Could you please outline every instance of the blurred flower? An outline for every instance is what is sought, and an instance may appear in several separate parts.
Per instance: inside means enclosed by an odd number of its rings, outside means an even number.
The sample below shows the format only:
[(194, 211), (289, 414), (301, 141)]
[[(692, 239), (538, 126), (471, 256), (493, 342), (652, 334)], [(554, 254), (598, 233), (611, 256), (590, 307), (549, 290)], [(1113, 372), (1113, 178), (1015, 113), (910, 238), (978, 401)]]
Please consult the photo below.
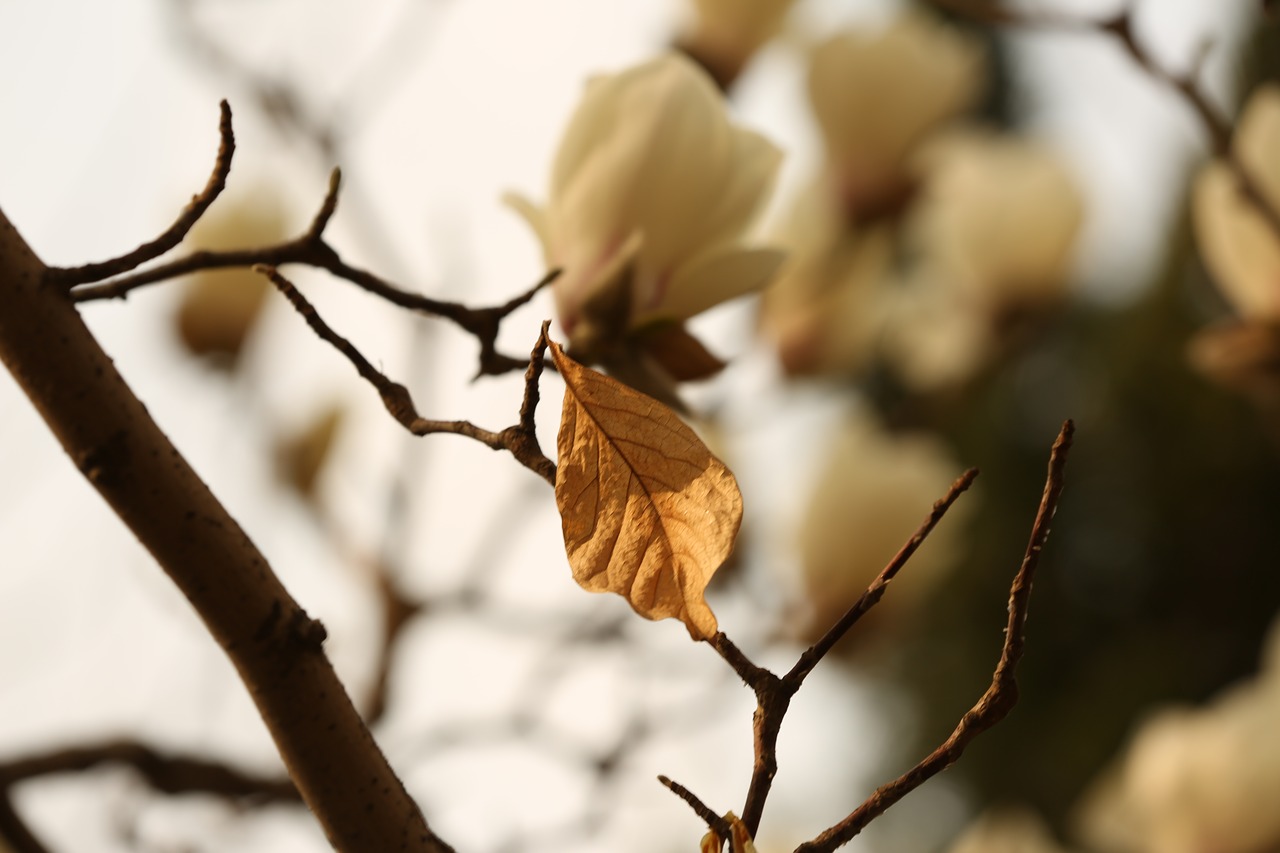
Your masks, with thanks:
[(949, 848), (947, 853), (1065, 853), (1064, 849), (1056, 843), (1043, 821), (1033, 813), (1021, 810), (1004, 810), (983, 815), (973, 822)]
[[(1280, 235), (1251, 199), (1232, 165), (1217, 159), (1204, 167), (1195, 183), (1193, 201), (1194, 225), (1203, 259), (1220, 290), (1242, 318), (1280, 324)], [(1260, 87), (1247, 101), (1232, 143), (1236, 164), (1248, 177), (1251, 187), (1273, 211), (1280, 210), (1280, 133), (1280, 85), (1272, 84)]]
[(694, 20), (680, 47), (702, 64), (722, 87), (732, 82), (746, 63), (761, 46), (778, 32), (794, 0), (692, 0)]
[[(183, 289), (175, 318), (175, 325), (181, 342), (194, 355), (215, 357), (213, 364), (233, 368), (251, 331), (255, 326), (271, 287), (264, 277), (248, 269), (205, 270), (193, 276)], [(221, 202), (202, 218), (185, 241), (195, 249), (239, 249), (272, 244), (286, 238), (286, 217), (276, 197), (267, 191), (259, 191), (246, 200)]]
[[(811, 636), (820, 636), (859, 596), (927, 516), (934, 503), (944, 495), (960, 471), (940, 441), (930, 434), (890, 434), (868, 415), (861, 415), (844, 424), (835, 438), (804, 517), (800, 546), (804, 584), (813, 613)], [(905, 613), (956, 563), (959, 535), (955, 508), (912, 558), (877, 611)]]
[(1082, 833), (1089, 844), (1108, 853), (1254, 853), (1280, 846), (1280, 811), (1275, 808), (1275, 792), (1280, 789), (1280, 658), (1280, 622), (1272, 631), (1269, 653), (1258, 678), (1228, 691), (1204, 708), (1170, 708), (1145, 723), (1133, 739), (1117, 768), (1104, 778), (1087, 797), (1082, 812)]
[[(1221, 323), (1199, 332), (1190, 343), (1188, 354), (1193, 367), (1217, 382), (1269, 404), (1280, 396), (1280, 235), (1275, 214), (1280, 210), (1280, 159), (1274, 155), (1280, 148), (1280, 85), (1270, 84), (1258, 88), (1247, 102), (1232, 141), (1234, 164), (1216, 159), (1205, 166), (1195, 180), (1193, 199), (1193, 221), (1202, 258), (1222, 295), (1238, 315), (1238, 321)], [(1240, 172), (1248, 176), (1248, 187), (1242, 182)], [(1258, 207), (1264, 202), (1273, 216)]]
[(1059, 297), (1067, 278), (1069, 262), (1083, 216), (1083, 202), (1076, 184), (1056, 153), (1041, 143), (988, 130), (969, 129), (937, 137), (921, 150), (913, 165), (923, 187), (911, 220), (917, 239), (927, 254), (967, 297), (995, 311), (1011, 305), (1051, 301)]
[(1030, 140), (972, 129), (938, 136), (923, 148), (913, 164), (922, 188), (907, 218), (908, 241), (918, 265), (906, 287), (899, 288), (884, 338), (885, 353), (907, 385), (922, 391), (962, 382), (1018, 337), (1021, 325), (1060, 301), (1067, 280), (1070, 259), (1083, 216), (1083, 203), (1076, 185), (1053, 150)]
[(330, 459), (335, 438), (346, 416), (346, 408), (339, 404), (332, 403), (315, 414), (298, 430), (276, 441), (275, 452), (278, 472), (284, 482), (294, 489), (299, 496), (308, 501), (316, 499), (316, 486)]
[(540, 209), (519, 196), (508, 196), (509, 203), (528, 220), (541, 241), (548, 266), (565, 270), (553, 285), (559, 320), (578, 360), (610, 362), (629, 346), (638, 346), (678, 378), (686, 378), (681, 362), (691, 346), (680, 325), (682, 321), (724, 301), (762, 288), (783, 260), (781, 251), (745, 247), (745, 233), (771, 190), (781, 153), (759, 134), (731, 125), (720, 93), (703, 71), (683, 56), (668, 55), (623, 72), (591, 79), (561, 142), (554, 164), (548, 204)]
[(927, 142), (906, 167), (920, 189), (898, 220), (851, 225), (835, 206), (810, 199), (794, 213), (788, 230), (795, 249), (778, 282), (765, 294), (763, 324), (777, 344), (783, 368), (790, 374), (866, 372), (872, 364), (888, 364), (897, 378), (915, 390), (928, 391), (963, 382), (1017, 338), (1027, 320), (1053, 306), (1062, 296), (1083, 207), (1079, 192), (1055, 154), (1039, 144), (984, 130), (946, 133)]
[(861, 229), (852, 229), (819, 186), (802, 196), (792, 212), (781, 240), (792, 250), (777, 281), (764, 293), (761, 308), (761, 329), (774, 342), (783, 371), (794, 376), (837, 373), (859, 374), (874, 357), (877, 333), (883, 325), (888, 293), (893, 287), (895, 232), (882, 222)]
[(827, 156), (847, 208), (855, 219), (867, 218), (867, 213), (893, 206), (897, 197), (909, 191), (905, 165), (908, 155), (931, 131), (968, 108), (978, 96), (984, 83), (985, 62), (981, 45), (950, 26), (918, 12), (908, 12), (880, 33), (848, 32), (825, 41), (813, 51), (809, 80), (810, 99), (827, 148)]

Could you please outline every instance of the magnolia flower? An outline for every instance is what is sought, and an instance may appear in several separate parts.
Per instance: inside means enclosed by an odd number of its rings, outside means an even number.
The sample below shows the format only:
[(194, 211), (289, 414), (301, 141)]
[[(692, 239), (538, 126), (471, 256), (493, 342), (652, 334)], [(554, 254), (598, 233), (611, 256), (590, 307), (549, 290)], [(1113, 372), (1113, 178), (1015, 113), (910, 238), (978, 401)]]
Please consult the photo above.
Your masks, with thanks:
[(782, 368), (790, 375), (859, 373), (871, 359), (890, 281), (895, 239), (891, 229), (881, 224), (861, 231), (849, 230), (839, 212), (829, 206), (819, 192), (806, 194), (791, 215), (784, 239), (793, 251), (777, 280), (763, 296), (760, 319), (763, 332), (773, 340)]
[(939, 136), (923, 148), (913, 164), (923, 188), (912, 216), (914, 238), (930, 259), (969, 298), (996, 311), (1005, 306), (1052, 301), (1060, 295), (1083, 216), (1083, 202), (1079, 190), (1059, 157), (1047, 146), (1028, 139), (973, 129)]
[(906, 156), (928, 133), (969, 107), (981, 92), (984, 74), (984, 58), (980, 44), (952, 27), (912, 11), (878, 34), (850, 32), (831, 38), (814, 49), (809, 78), (809, 93), (837, 182), (853, 214), (884, 206), (903, 189)]
[(761, 46), (778, 32), (794, 0), (692, 0), (694, 22), (681, 44), (682, 48), (695, 57), (724, 85), (736, 78), (742, 67)]
[(538, 233), (548, 266), (564, 270), (553, 286), (559, 320), (577, 359), (601, 360), (625, 341), (639, 340), (648, 327), (677, 324), (719, 303), (762, 288), (782, 261), (782, 252), (744, 246), (745, 233), (770, 192), (781, 153), (762, 136), (730, 124), (721, 95), (704, 72), (687, 59), (673, 53), (622, 72), (592, 79), (562, 139), (554, 164), (548, 202), (542, 209), (515, 195), (507, 199)]
[(1273, 630), (1264, 671), (1254, 680), (1231, 689), (1203, 708), (1168, 708), (1142, 725), (1119, 765), (1088, 796), (1081, 815), (1085, 840), (1099, 849), (1129, 853), (1248, 853), (1276, 849), (1280, 842), (1280, 812), (1275, 809), (1275, 791), (1280, 788), (1280, 726), (1280, 622)]
[[(248, 269), (205, 270), (191, 277), (182, 293), (175, 318), (175, 325), (181, 342), (193, 354), (213, 357), (215, 366), (230, 368), (237, 366), (243, 349), (258, 321), (272, 287), (263, 276)], [(281, 199), (269, 188), (263, 188), (246, 200), (226, 206), (217, 206), (194, 227), (186, 242), (192, 247), (200, 249), (240, 249), (246, 246), (267, 245), (287, 236), (287, 219)]]
[[(1280, 324), (1280, 237), (1275, 222), (1268, 220), (1242, 187), (1234, 167), (1220, 159), (1209, 163), (1197, 177), (1193, 199), (1194, 225), (1203, 259), (1223, 295), (1244, 319)], [(1233, 153), (1237, 165), (1248, 177), (1252, 189), (1257, 192), (1273, 212), (1280, 210), (1280, 133), (1280, 85), (1271, 84), (1259, 88), (1247, 102), (1233, 140)]]

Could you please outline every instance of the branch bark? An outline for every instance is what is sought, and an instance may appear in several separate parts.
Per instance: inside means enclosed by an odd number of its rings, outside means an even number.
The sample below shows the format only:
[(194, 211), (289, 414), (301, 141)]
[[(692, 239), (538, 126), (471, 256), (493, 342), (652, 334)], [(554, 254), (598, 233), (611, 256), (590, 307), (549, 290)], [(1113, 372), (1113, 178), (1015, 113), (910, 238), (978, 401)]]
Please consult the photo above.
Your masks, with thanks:
[(79, 470), (129, 527), (186, 596), (237, 669), (258, 708), (303, 799), (317, 816), (334, 848), (345, 851), (452, 851), (435, 835), (374, 742), (323, 651), (324, 627), (309, 617), (273, 574), (266, 560), (147, 413), (81, 319), (69, 295), (0, 211), (0, 356)]

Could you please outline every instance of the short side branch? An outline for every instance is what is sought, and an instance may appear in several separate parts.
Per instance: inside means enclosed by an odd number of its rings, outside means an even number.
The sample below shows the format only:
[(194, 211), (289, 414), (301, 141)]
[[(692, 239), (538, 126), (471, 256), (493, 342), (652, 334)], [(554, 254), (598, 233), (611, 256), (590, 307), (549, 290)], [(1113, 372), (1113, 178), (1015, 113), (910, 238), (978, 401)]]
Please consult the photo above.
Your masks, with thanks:
[(891, 582), (924, 541), (963, 492), (969, 488), (978, 475), (978, 469), (971, 468), (955, 481), (943, 498), (935, 502), (930, 514), (848, 611), (812, 646), (806, 650), (784, 679), (795, 682), (796, 689), (819, 662), (867, 612), (879, 602)]
[(160, 257), (178, 245), (221, 193), (225, 187), (235, 147), (229, 103), (223, 99), (220, 103), (220, 116), (219, 127), (220, 143), (213, 170), (204, 189), (195, 196), (170, 227), (157, 238), (122, 256), (110, 260), (69, 268), (54, 268), (49, 270), (50, 280), (61, 286), (68, 288), (132, 271), (142, 264)]
[(439, 433), (451, 433), (471, 438), (495, 450), (507, 450), (522, 464), (554, 485), (555, 465), (540, 450), (533, 428), (533, 413), (538, 400), (536, 385), (541, 372), (542, 352), (546, 349), (545, 326), (531, 357), (526, 379), (526, 390), (519, 424), (500, 432), (491, 431), (464, 420), (430, 420), (420, 416), (409, 391), (405, 386), (390, 379), (370, 363), (351, 342), (334, 331), (319, 315), (314, 307), (289, 280), (272, 267), (258, 266), (256, 270), (266, 276), (280, 290), (315, 333), (345, 356), (361, 376), (377, 390), (387, 411), (407, 430), (417, 436)]
[(723, 817), (718, 815), (686, 787), (664, 775), (657, 776), (659, 782), (688, 804), (703, 822), (721, 838), (728, 838), (731, 832), (730, 823)]
[(990, 685), (975, 705), (966, 713), (950, 736), (935, 751), (906, 773), (876, 790), (867, 800), (844, 819), (812, 840), (797, 847), (795, 853), (830, 853), (854, 838), (873, 820), (927, 780), (956, 762), (972, 740), (1004, 718), (1016, 703), (1018, 694), (1015, 670), (1024, 650), (1024, 634), (1033, 579), (1063, 488), (1065, 463), (1071, 446), (1074, 426), (1067, 420), (1052, 448), (1045, 487), (1022, 563), (1011, 585), (1008, 609), (1009, 614), (1002, 651)]

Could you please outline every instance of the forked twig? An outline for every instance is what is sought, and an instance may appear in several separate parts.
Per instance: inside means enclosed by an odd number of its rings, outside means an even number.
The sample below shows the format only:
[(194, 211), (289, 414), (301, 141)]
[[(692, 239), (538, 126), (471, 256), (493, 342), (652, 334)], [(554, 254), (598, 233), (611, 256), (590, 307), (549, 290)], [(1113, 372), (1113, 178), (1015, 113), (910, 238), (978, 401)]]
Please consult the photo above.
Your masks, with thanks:
[(519, 424), (497, 432), (485, 429), (465, 420), (431, 420), (420, 416), (406, 387), (390, 379), (370, 363), (351, 342), (334, 331), (319, 315), (314, 307), (289, 280), (272, 267), (259, 264), (255, 270), (266, 276), (286, 297), (315, 333), (344, 355), (362, 377), (377, 389), (387, 411), (406, 429), (414, 435), (422, 436), (435, 433), (451, 433), (471, 438), (495, 450), (507, 450), (522, 464), (554, 485), (556, 465), (541, 452), (533, 427), (533, 414), (538, 398), (536, 387), (541, 372), (546, 343), (546, 323), (531, 354)]
[(1208, 134), (1213, 153), (1229, 165), (1236, 177), (1242, 193), (1256, 208), (1276, 234), (1280, 235), (1280, 211), (1260, 189), (1257, 182), (1232, 151), (1234, 128), (1231, 122), (1213, 102), (1200, 83), (1202, 65), (1208, 51), (1201, 50), (1189, 70), (1181, 74), (1168, 71), (1138, 40), (1134, 32), (1132, 8), (1126, 8), (1109, 19), (1091, 20), (1068, 17), (1050, 12), (1033, 12), (996, 5), (988, 0), (928, 0), (935, 6), (979, 23), (998, 26), (1013, 26), (1100, 33), (1111, 36), (1119, 42), (1129, 57), (1153, 79), (1175, 92), (1186, 102)]
[(1072, 443), (1074, 427), (1071, 421), (1066, 421), (1051, 451), (1045, 487), (1022, 562), (1011, 586), (1004, 643), (990, 685), (979, 700), (962, 718), (950, 736), (926, 758), (901, 776), (877, 789), (867, 800), (844, 819), (808, 842), (797, 847), (794, 853), (830, 853), (857, 835), (873, 820), (927, 780), (956, 762), (970, 742), (1004, 718), (1016, 703), (1019, 693), (1014, 671), (1025, 649), (1025, 629), (1033, 580), (1063, 488), (1065, 463)]
[(527, 361), (497, 352), (496, 341), (502, 321), (555, 279), (559, 271), (549, 271), (534, 287), (499, 306), (475, 308), (445, 300), (439, 300), (406, 290), (372, 273), (348, 264), (323, 236), (337, 205), (342, 174), (334, 168), (324, 200), (306, 231), (294, 239), (263, 247), (215, 251), (197, 250), (179, 258), (144, 269), (137, 268), (175, 248), (223, 190), (234, 151), (230, 106), (223, 100), (220, 126), (221, 142), (214, 170), (207, 185), (163, 235), (119, 258), (79, 267), (49, 270), (50, 280), (71, 289), (72, 300), (82, 302), (125, 297), (138, 288), (205, 270), (302, 264), (325, 270), (401, 308), (448, 320), (475, 337), (480, 347), (477, 375), (499, 375), (525, 367)]
[[(1024, 631), (1032, 582), (1062, 490), (1064, 468), (1075, 428), (1070, 420), (1065, 422), (1051, 450), (1047, 480), (1024, 558), (1011, 586), (1005, 642), (989, 688), (942, 746), (905, 775), (882, 787), (842, 821), (798, 848), (795, 853), (817, 853), (836, 849), (858, 834), (868, 823), (929, 778), (954, 763), (971, 740), (1003, 718), (1017, 701), (1017, 687), (1013, 672), (1024, 650)], [(979, 472), (972, 468), (956, 480), (943, 498), (936, 502), (923, 523), (853, 605), (820, 640), (802, 654), (793, 667), (783, 677), (755, 664), (722, 632), (706, 640), (756, 694), (757, 708), (753, 718), (754, 764), (741, 823), (754, 838), (777, 770), (777, 741), (790, 701), (816, 666), (858, 620), (880, 600), (888, 586), (962, 493), (970, 487)]]

